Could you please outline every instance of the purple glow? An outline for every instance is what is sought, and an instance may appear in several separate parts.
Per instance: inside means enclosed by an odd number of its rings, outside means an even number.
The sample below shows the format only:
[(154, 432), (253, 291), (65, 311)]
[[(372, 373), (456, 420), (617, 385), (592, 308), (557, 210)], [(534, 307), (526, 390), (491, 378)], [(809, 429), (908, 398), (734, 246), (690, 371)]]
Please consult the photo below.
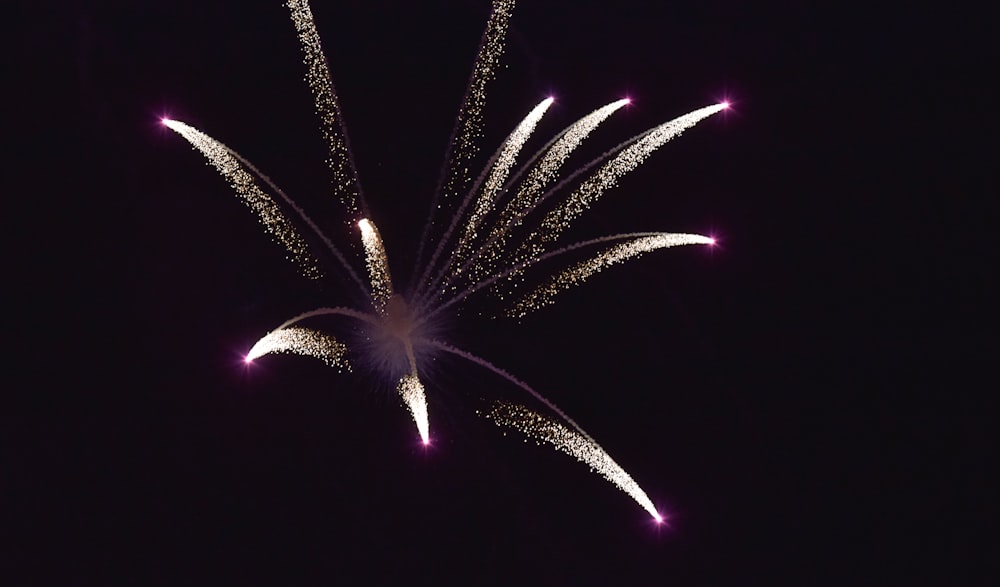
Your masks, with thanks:
[(727, 109), (731, 106), (730, 105), (729, 101), (724, 101), (719, 105), (721, 105), (723, 109)]

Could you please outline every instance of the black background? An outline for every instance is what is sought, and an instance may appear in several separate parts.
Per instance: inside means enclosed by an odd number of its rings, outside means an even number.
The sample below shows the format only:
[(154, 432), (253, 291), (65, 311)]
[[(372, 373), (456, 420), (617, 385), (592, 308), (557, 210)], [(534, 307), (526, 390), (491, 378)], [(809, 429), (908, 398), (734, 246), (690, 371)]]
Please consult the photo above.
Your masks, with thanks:
[[(451, 321), (448, 338), (514, 373), (556, 402), (598, 439), (672, 518), (659, 528), (628, 497), (565, 455), (507, 436), (474, 414), (484, 399), (513, 394), (506, 382), (444, 356), (427, 369), (434, 446), (425, 452), (393, 391), (372, 377), (340, 375), (305, 357), (267, 357), (248, 371), (239, 359), (256, 337), (298, 312), (346, 298), (303, 280), (201, 156), (157, 122), (164, 114), (192, 123), (251, 159), (328, 228), (340, 230), (293, 27), (279, 2), (62, 3), (13, 9), (5, 159), (9, 331), (6, 423), (0, 429), (0, 583), (15, 585), (153, 584), (662, 584), (695, 585), (987, 584), (996, 572), (995, 451), (988, 442), (995, 409), (993, 280), (996, 264), (996, 120), (988, 90), (998, 71), (988, 18), (957, 6), (702, 3), (522, 2), (514, 11), (502, 70), (491, 88), (483, 146), (489, 152), (534, 104), (551, 93), (558, 100), (535, 134), (543, 140), (592, 109), (628, 94), (635, 102), (605, 123), (588, 142), (592, 154), (662, 121), (726, 98), (734, 107), (690, 129), (608, 193), (572, 233), (580, 239), (619, 231), (664, 230), (713, 233), (721, 244), (659, 252), (609, 271), (520, 324), (492, 321), (470, 312)], [(397, 275), (405, 277), (489, 8), (486, 1), (315, 2), (313, 8), (343, 108), (362, 182)]]

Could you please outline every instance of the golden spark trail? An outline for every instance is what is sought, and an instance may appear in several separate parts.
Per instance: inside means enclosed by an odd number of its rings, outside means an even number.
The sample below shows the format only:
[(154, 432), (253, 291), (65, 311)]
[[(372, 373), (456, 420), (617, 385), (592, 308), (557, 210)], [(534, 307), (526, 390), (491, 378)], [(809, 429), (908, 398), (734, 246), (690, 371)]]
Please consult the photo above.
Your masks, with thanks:
[(610, 457), (607, 452), (591, 439), (585, 437), (561, 424), (519, 405), (498, 401), (486, 416), (498, 425), (513, 428), (538, 441), (543, 441), (551, 444), (557, 449), (588, 465), (592, 471), (599, 474), (630, 496), (658, 522), (662, 523), (663, 519), (647, 495), (623, 468)]
[(728, 104), (724, 103), (705, 107), (655, 127), (604, 165), (578, 188), (558, 207), (545, 216), (539, 229), (532, 234), (521, 247), (521, 251), (527, 250), (531, 256), (539, 254), (547, 243), (554, 241), (569, 225), (585, 211), (592, 206), (607, 189), (614, 187), (622, 176), (635, 169), (662, 145), (709, 116), (727, 108)]
[(316, 111), (322, 123), (322, 133), (329, 146), (330, 154), (327, 162), (332, 172), (335, 192), (352, 217), (357, 217), (359, 200), (362, 212), (367, 215), (366, 205), (359, 184), (342, 116), (325, 56), (309, 5), (306, 0), (288, 0), (287, 4), (304, 54), (304, 62), (307, 67), (306, 81), (313, 93)]
[(177, 120), (163, 119), (163, 124), (183, 137), (197, 150), (201, 152), (216, 169), (226, 179), (248, 207), (255, 212), (263, 225), (286, 249), (298, 264), (306, 278), (317, 279), (322, 275), (315, 260), (309, 252), (307, 243), (280, 209), (274, 200), (259, 188), (251, 175), (243, 168), (227, 146), (196, 129)]
[(555, 295), (564, 290), (583, 283), (586, 279), (608, 267), (651, 251), (677, 246), (695, 244), (715, 244), (714, 239), (700, 235), (677, 233), (664, 233), (638, 238), (629, 242), (618, 244), (590, 259), (582, 262), (550, 278), (548, 282), (535, 290), (516, 303), (508, 312), (510, 317), (522, 318), (529, 313), (552, 303)]
[(301, 327), (291, 328), (280, 328), (270, 332), (253, 345), (245, 358), (245, 362), (249, 363), (258, 358), (271, 353), (288, 353), (314, 357), (321, 360), (328, 365), (344, 369), (351, 370), (344, 356), (347, 350), (347, 346), (324, 333)]

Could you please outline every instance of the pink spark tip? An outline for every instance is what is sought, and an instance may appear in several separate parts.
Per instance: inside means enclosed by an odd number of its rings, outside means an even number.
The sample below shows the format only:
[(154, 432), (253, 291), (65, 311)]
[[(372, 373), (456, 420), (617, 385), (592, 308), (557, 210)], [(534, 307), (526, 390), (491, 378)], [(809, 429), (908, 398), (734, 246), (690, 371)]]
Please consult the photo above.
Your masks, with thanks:
[(707, 244), (710, 246), (715, 246), (717, 242), (715, 238), (713, 237), (709, 237), (709, 241)]
[(244, 357), (244, 363), (247, 364), (251, 364), (253, 361), (253, 359), (248, 355)]
[(664, 522), (664, 518), (659, 513), (655, 513), (657, 514), (654, 514), (654, 519), (657, 524), (661, 524)]
[(171, 121), (171, 119), (167, 117), (162, 117), (160, 121), (162, 125), (168, 125)]
[(721, 105), (723, 109), (727, 109), (730, 107), (730, 103), (728, 101), (724, 101), (719, 105)]

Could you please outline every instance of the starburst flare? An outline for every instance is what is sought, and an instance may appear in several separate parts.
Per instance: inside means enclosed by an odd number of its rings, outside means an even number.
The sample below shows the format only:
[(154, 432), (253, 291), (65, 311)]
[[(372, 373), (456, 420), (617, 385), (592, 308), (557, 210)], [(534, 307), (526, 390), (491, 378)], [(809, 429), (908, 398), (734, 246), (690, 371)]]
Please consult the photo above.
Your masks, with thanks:
[[(655, 250), (682, 245), (713, 244), (712, 238), (694, 234), (655, 232), (616, 234), (557, 246), (560, 235), (622, 177), (638, 167), (662, 145), (709, 116), (726, 108), (727, 103), (704, 107), (632, 137), (560, 180), (562, 166), (595, 128), (630, 101), (620, 99), (590, 113), (555, 136), (518, 168), (517, 160), (553, 99), (544, 99), (509, 134), (474, 181), (471, 169), (478, 152), (487, 87), (498, 66), (514, 0), (495, 0), (457, 119), (430, 212), (416, 250), (412, 285), (401, 293), (394, 288), (385, 246), (361, 192), (340, 108), (309, 4), (304, 0), (288, 0), (287, 5), (302, 47), (308, 82), (328, 147), (334, 190), (346, 210), (347, 221), (359, 228), (364, 258), (346, 257), (319, 227), (271, 180), (229, 147), (182, 122), (166, 119), (162, 123), (182, 136), (214, 166), (309, 278), (325, 277), (307, 243), (281, 208), (289, 209), (337, 259), (340, 269), (367, 298), (366, 307), (332, 306), (313, 309), (285, 321), (254, 344), (244, 359), (249, 363), (275, 352), (311, 356), (342, 370), (351, 370), (347, 357), (357, 351), (393, 385), (412, 417), (423, 444), (430, 442), (427, 390), (421, 378), (424, 357), (447, 352), (493, 373), (521, 392), (534, 407), (499, 401), (485, 416), (503, 427), (513, 428), (576, 458), (625, 492), (660, 523), (664, 519), (638, 484), (583, 428), (552, 401), (511, 374), (483, 358), (428, 335), (429, 325), (447, 310), (455, 310), (482, 291), (503, 295), (519, 276), (550, 266), (589, 249), (605, 247), (584, 260), (561, 265), (536, 287), (505, 308), (508, 315), (520, 318), (551, 303), (556, 295), (614, 265)], [(319, 320), (354, 320), (358, 348), (352, 348), (324, 332), (299, 324)], [(436, 215), (452, 213), (443, 231), (436, 230)], [(557, 201), (541, 219), (536, 211), (550, 197)], [(367, 284), (356, 269), (360, 263), (367, 271)], [(509, 246), (515, 232), (522, 237), (520, 244)], [(278, 197), (268, 195), (258, 181)]]

